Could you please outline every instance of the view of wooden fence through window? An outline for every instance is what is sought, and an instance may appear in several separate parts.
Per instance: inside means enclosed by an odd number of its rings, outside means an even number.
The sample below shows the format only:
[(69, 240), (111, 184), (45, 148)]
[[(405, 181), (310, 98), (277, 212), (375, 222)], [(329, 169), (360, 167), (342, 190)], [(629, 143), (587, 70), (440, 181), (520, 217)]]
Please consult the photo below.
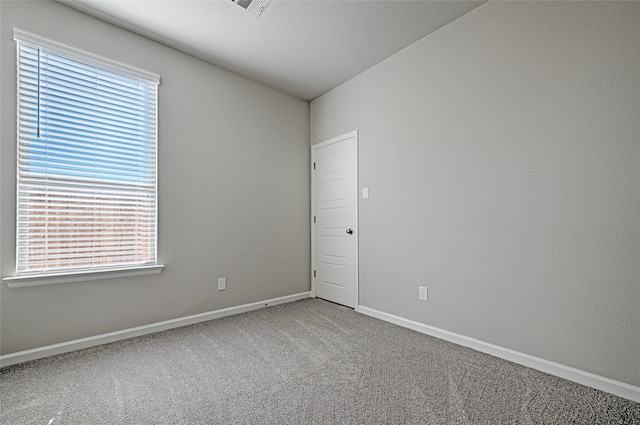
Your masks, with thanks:
[(25, 184), (24, 188), (32, 194), (27, 204), (29, 224), (25, 237), (19, 238), (29, 250), (29, 268), (33, 270), (105, 266), (116, 264), (139, 264), (154, 262), (154, 222), (153, 209), (149, 208), (155, 201), (152, 197), (139, 197), (136, 192), (126, 193), (122, 190), (98, 193), (81, 187), (73, 188), (68, 185), (61, 186)]

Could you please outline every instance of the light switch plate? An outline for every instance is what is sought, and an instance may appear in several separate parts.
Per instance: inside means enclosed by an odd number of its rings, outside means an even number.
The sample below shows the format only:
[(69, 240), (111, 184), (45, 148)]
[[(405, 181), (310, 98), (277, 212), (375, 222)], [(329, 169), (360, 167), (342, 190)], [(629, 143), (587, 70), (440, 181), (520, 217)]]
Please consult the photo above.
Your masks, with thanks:
[(426, 287), (420, 286), (419, 289), (419, 299), (424, 301), (428, 301), (428, 288)]
[(362, 187), (362, 199), (368, 199), (369, 195), (369, 192), (368, 187), (364, 187), (363, 189)]

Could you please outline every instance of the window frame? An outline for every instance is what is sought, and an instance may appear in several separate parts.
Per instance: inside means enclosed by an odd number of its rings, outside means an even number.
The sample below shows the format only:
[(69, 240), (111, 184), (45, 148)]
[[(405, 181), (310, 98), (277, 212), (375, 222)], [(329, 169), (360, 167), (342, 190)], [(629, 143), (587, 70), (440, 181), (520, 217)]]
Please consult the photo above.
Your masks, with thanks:
[[(18, 273), (18, 224), (19, 214), (18, 210), (19, 188), (16, 183), (16, 212), (15, 232), (16, 242), (14, 276), (9, 276), (2, 278), (10, 288), (106, 279), (144, 275), (160, 273), (164, 267), (158, 260), (158, 163), (157, 148), (158, 144), (157, 121), (158, 100), (156, 87), (155, 108), (155, 126), (154, 130), (155, 156), (154, 172), (155, 184), (153, 188), (155, 209), (154, 214), (153, 232), (154, 248), (154, 261), (142, 264), (123, 264), (92, 269), (85, 267), (69, 268), (65, 270), (52, 270), (22, 274)], [(51, 51), (57, 54), (63, 55), (97, 68), (125, 75), (145, 81), (149, 83), (159, 85), (160, 79), (158, 75), (118, 62), (18, 29), (14, 28), (14, 39), (16, 43), (16, 60), (19, 67), (19, 44), (22, 43)], [(18, 184), (19, 160), (16, 151), (16, 182)], [(16, 109), (16, 121), (19, 127), (20, 110)], [(20, 137), (18, 128), (16, 148), (20, 143)], [(20, 108), (20, 100), (18, 96), (15, 107)], [(20, 75), (16, 67), (16, 78)], [(19, 87), (16, 95), (19, 96)]]

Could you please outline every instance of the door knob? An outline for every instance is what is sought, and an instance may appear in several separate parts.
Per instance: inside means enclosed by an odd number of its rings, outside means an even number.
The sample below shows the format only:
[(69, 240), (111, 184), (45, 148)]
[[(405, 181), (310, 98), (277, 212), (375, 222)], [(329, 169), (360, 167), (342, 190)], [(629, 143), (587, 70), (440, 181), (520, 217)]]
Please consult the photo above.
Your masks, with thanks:
[(349, 228), (350, 229), (346, 229), (346, 233), (349, 234), (353, 234), (354, 230), (353, 232), (353, 229)]

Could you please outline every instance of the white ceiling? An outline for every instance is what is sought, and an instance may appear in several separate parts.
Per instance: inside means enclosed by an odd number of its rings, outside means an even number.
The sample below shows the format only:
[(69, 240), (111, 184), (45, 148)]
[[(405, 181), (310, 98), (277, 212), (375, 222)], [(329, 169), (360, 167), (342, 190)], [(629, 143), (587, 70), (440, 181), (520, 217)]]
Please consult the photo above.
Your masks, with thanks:
[(311, 100), (348, 80), (414, 42), (463, 15), (485, 1), (415, 1), (395, 0), (357, 1), (333, 0), (273, 0), (258, 18), (229, 0), (141, 0), (58, 0), (59, 2), (93, 16), (181, 50), (226, 69), (305, 100)]

